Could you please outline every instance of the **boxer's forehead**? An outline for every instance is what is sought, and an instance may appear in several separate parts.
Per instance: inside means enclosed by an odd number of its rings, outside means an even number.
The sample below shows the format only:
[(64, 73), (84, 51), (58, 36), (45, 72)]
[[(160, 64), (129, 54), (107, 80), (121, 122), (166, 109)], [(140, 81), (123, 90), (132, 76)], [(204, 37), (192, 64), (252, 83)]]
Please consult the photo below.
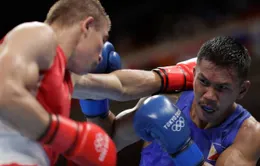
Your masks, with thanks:
[(238, 82), (238, 76), (236, 70), (232, 67), (231, 66), (227, 67), (218, 66), (211, 62), (207, 60), (203, 60), (198, 64), (197, 65), (196, 70), (198, 74), (198, 76), (201, 76), (206, 78), (212, 82), (214, 82), (220, 84), (234, 84)]

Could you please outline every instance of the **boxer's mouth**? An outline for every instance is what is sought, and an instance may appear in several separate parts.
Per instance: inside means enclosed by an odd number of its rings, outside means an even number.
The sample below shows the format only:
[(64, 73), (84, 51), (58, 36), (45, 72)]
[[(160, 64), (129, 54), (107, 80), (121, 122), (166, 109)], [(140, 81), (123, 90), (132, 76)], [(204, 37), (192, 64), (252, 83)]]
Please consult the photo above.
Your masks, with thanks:
[(201, 106), (202, 110), (208, 113), (213, 113), (217, 110), (214, 109), (210, 106)]

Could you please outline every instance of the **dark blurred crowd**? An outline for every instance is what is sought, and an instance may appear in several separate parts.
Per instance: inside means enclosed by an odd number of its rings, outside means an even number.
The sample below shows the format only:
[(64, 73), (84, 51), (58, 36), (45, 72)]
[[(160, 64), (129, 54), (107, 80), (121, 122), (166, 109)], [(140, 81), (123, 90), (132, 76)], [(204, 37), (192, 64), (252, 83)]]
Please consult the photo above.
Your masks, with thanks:
[(113, 24), (112, 27), (111, 36), (110, 40), (114, 42), (119, 47), (124, 50), (141, 47), (159, 42), (162, 40), (177, 39), (188, 36), (197, 35), (213, 28), (216, 28), (231, 20), (240, 19), (251, 13), (260, 11), (260, 0), (214, 0), (210, 1), (204, 0), (195, 0), (191, 1), (185, 0), (179, 1), (161, 0), (163, 1), (153, 0), (143, 0), (135, 1), (125, 0), (123, 1), (119, 1), (117, 6), (110, 7), (111, 2), (107, 1), (103, 1), (104, 6), (105, 6), (111, 18)]

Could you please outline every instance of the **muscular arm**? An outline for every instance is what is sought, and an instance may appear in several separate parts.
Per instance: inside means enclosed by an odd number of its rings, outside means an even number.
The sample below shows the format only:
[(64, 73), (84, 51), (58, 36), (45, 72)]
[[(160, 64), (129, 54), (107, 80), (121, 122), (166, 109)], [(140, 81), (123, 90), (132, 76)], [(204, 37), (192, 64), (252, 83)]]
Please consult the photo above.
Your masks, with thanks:
[(87, 96), (91, 99), (101, 99), (108, 98), (114, 100), (120, 101), (124, 101), (136, 99), (143, 97), (148, 96), (158, 91), (159, 91), (161, 84), (161, 80), (158, 74), (154, 72), (150, 71), (138, 70), (128, 70), (124, 69), (122, 70), (118, 70), (113, 72), (109, 74), (90, 74), (83, 76), (79, 77), (73, 76), (75, 81), (75, 88), (73, 96), (75, 98), (82, 99), (86, 99)]
[(234, 144), (232, 145), (223, 152), (220, 156), (217, 161), (216, 166), (255, 166), (258, 159), (259, 159), (260, 155), (260, 124), (255, 119), (251, 118), (250, 118), (243, 123), (234, 142)]
[(162, 93), (179, 92), (185, 90), (189, 90), (193, 88), (193, 82), (194, 76), (193, 72), (196, 64), (197, 58), (194, 58), (178, 63), (172, 66), (158, 67), (152, 71), (136, 70), (118, 70), (109, 74), (89, 74), (84, 76), (78, 77), (74, 76), (73, 78), (75, 85), (73, 97), (80, 99), (102, 99), (106, 98), (115, 100), (120, 101), (125, 101), (139, 98), (151, 95), (155, 93)]
[(36, 90), (39, 77), (39, 70), (45, 70), (49, 68), (52, 62), (56, 52), (56, 42), (54, 33), (50, 27), (42, 23), (34, 22), (22, 24), (16, 27), (8, 33), (0, 48), (0, 101), (0, 118), (6, 121), (11, 126), (22, 134), (30, 138), (35, 139), (39, 137), (47, 127), (49, 122), (49, 115), (39, 103), (32, 94)]

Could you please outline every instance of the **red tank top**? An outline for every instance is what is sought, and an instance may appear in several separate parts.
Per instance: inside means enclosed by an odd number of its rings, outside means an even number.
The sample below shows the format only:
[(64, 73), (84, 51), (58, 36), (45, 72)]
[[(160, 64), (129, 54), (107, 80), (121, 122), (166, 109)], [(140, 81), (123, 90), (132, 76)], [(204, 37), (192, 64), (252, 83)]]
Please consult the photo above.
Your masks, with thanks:
[[(60, 47), (57, 47), (56, 51), (56, 55), (52, 64), (51, 68), (45, 71), (41, 71), (40, 73), (44, 75), (40, 83), (40, 85), (37, 92), (37, 96), (36, 97), (40, 104), (50, 113), (59, 114), (68, 117), (70, 116), (71, 98), (72, 93), (73, 91), (73, 87), (72, 83), (71, 76), (68, 70), (66, 70), (66, 65), (67, 61), (64, 53)], [(4, 38), (0, 39), (0, 44), (2, 44), (4, 40)]]
[[(56, 51), (56, 55), (53, 63), (51, 67), (51, 68), (46, 71), (42, 71), (39, 73), (43, 74), (43, 77), (40, 83), (37, 94), (37, 99), (46, 110), (47, 111), (51, 113), (62, 115), (66, 117), (70, 117), (71, 97), (73, 89), (72, 83), (71, 76), (68, 70), (66, 70), (66, 59), (65, 55), (60, 47), (57, 47)], [(44, 148), (50, 160), (51, 164), (51, 166), (54, 166), (59, 156), (59, 154), (54, 151), (48, 146), (44, 145)]]
[[(36, 97), (39, 102), (45, 109), (47, 111), (50, 113), (58, 114), (66, 117), (70, 117), (71, 97), (73, 91), (73, 87), (72, 83), (71, 76), (68, 70), (66, 70), (66, 66), (67, 62), (66, 57), (64, 53), (60, 47), (57, 47), (56, 51), (56, 55), (52, 64), (51, 68), (45, 71), (40, 71), (40, 73), (43, 77), (40, 82), (40, 86), (38, 88), (37, 92)], [(44, 148), (49, 158), (51, 166), (54, 166), (59, 156), (59, 154), (54, 151), (49, 147), (45, 145), (43, 145)], [(4, 38), (3, 37), (0, 41), (0, 45), (4, 42)]]
[[(43, 77), (40, 82), (40, 85), (37, 91), (37, 93), (36, 97), (40, 104), (50, 113), (58, 114), (66, 117), (70, 117), (71, 97), (73, 90), (73, 86), (70, 73), (69, 72), (66, 68), (67, 61), (64, 53), (60, 47), (57, 47), (56, 51), (56, 55), (52, 64), (51, 68), (45, 71), (40, 71), (40, 73)], [(58, 154), (49, 147), (44, 145), (43, 146), (50, 160), (50, 162), (51, 166), (54, 166), (59, 156), (59, 152)], [(4, 40), (4, 38), (0, 39), (0, 44), (2, 44)]]
[(66, 70), (66, 58), (61, 48), (57, 47), (56, 51), (57, 53), (55, 57), (54, 61), (50, 69), (46, 71), (41, 72), (42, 75), (43, 73), (43, 77), (40, 83), (37, 94), (37, 99), (48, 112), (62, 115), (66, 117), (69, 117), (70, 113), (71, 101), (71, 97), (73, 89), (72, 82), (70, 74), (68, 70)]

